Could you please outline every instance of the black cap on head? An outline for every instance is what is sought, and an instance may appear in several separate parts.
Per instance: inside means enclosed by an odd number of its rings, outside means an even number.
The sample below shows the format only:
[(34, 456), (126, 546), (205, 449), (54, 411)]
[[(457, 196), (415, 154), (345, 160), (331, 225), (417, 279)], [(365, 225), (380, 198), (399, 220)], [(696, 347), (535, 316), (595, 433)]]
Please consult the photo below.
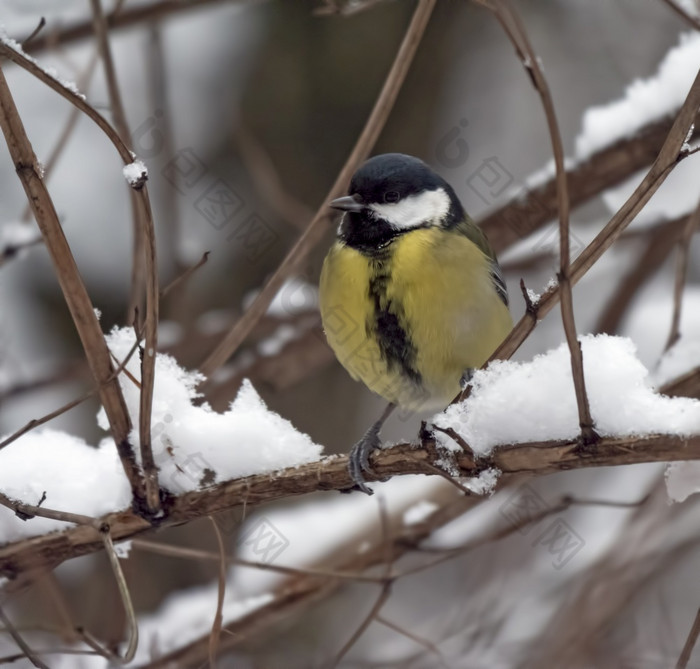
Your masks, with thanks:
[(448, 228), (458, 224), (466, 215), (460, 202), (451, 186), (422, 160), (409, 155), (398, 153), (386, 153), (369, 158), (353, 175), (346, 197), (339, 198), (331, 202), (329, 206), (346, 212), (339, 231), (339, 237), (349, 244), (364, 251), (379, 248), (400, 234), (421, 225), (402, 225), (396, 221), (384, 220), (386, 214), (378, 214), (377, 206), (394, 204), (429, 191), (443, 190), (449, 199), (449, 209), (441, 214), (439, 225)]
[(425, 162), (416, 157), (400, 153), (388, 153), (375, 156), (367, 160), (353, 175), (348, 191), (355, 199), (367, 205), (388, 202), (387, 195), (400, 199), (426, 191), (442, 188), (446, 191), (452, 201), (450, 220), (446, 224), (456, 223), (464, 217), (464, 210), (452, 187)]
[(367, 204), (385, 202), (385, 196), (387, 192), (397, 192), (400, 199), (427, 190), (449, 187), (447, 183), (425, 163), (416, 157), (399, 153), (387, 153), (370, 158), (359, 168), (352, 178), (349, 189), (349, 194), (358, 196)]

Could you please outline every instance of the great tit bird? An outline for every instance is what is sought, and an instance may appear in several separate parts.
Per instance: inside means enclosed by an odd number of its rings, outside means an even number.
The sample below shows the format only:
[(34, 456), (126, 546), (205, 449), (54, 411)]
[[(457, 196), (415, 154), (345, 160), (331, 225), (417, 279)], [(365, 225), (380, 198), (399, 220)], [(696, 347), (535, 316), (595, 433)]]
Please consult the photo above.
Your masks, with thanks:
[(380, 445), (379, 430), (396, 405), (414, 411), (443, 408), (457, 395), (466, 379), (488, 359), (512, 328), (506, 288), (499, 265), (485, 235), (468, 216), (451, 186), (419, 158), (397, 153), (374, 156), (360, 167), (351, 180), (348, 195), (331, 201), (330, 206), (343, 212), (336, 240), (325, 258), (320, 281), (320, 310), (328, 343), (349, 374), (390, 402), (385, 411), (350, 452), (349, 466), (351, 477), (360, 490), (372, 495), (362, 472), (370, 472), (369, 455)]

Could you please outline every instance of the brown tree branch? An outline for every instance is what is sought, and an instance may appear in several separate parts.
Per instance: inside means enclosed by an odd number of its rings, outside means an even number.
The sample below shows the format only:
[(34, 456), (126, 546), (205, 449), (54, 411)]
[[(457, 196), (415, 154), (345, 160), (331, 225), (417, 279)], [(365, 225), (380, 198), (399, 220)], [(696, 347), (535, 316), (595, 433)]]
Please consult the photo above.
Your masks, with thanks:
[[(623, 140), (592, 155), (590, 159), (567, 171), (571, 203), (575, 206), (626, 179), (633, 173), (654, 161), (674, 120), (670, 117), (648, 125), (632, 138)], [(334, 356), (326, 344), (322, 334), (314, 329), (291, 342), (277, 355), (257, 359), (252, 368), (247, 368), (223, 384), (212, 384), (208, 397), (214, 406), (226, 406), (239, 386), (244, 374), (257, 378), (276, 389), (285, 389), (298, 382), (334, 360)], [(526, 196), (509, 202), (481, 222), (494, 248), (501, 252), (557, 215), (556, 178), (543, 185), (529, 190)], [(649, 243), (649, 258), (645, 254), (621, 286), (599, 321), (596, 331), (615, 332), (620, 317), (634, 294), (635, 289), (670, 252), (669, 236), (659, 228)], [(700, 113), (696, 119), (696, 137), (700, 132)], [(676, 224), (670, 224), (669, 234), (676, 234)], [(197, 347), (206, 349), (207, 343), (202, 341)]]
[(160, 299), (164, 298), (176, 288), (190, 279), (192, 275), (208, 261), (210, 253), (211, 252), (205, 251), (199, 261), (189, 267), (183, 269), (182, 273), (177, 276), (160, 291)]
[(63, 83), (46, 72), (34, 61), (21, 52), (17, 50), (0, 40), (0, 56), (18, 65), (34, 76), (86, 114), (100, 128), (115, 147), (125, 165), (129, 164), (134, 160), (129, 148), (105, 118), (80, 95), (66, 87)]
[(648, 239), (646, 247), (639, 257), (619, 283), (616, 290), (608, 301), (594, 328), (594, 332), (613, 334), (617, 332), (620, 324), (629, 306), (640, 289), (661, 267), (680, 238), (688, 217), (686, 216), (665, 223), (647, 231)]
[[(176, 152), (172, 114), (166, 112), (170, 106), (168, 84), (170, 77), (162, 35), (164, 26), (153, 21), (149, 26), (149, 33), (146, 59), (147, 63), (148, 84), (152, 108), (159, 119), (158, 130), (162, 144), (160, 156), (163, 164), (168, 164), (175, 159)], [(167, 190), (161, 196), (161, 206), (162, 212), (160, 220), (164, 223), (166, 231), (161, 240), (166, 250), (166, 257), (170, 259), (175, 275), (181, 274), (185, 270), (188, 263), (183, 254), (183, 232), (182, 217), (177, 198), (178, 191), (176, 187)], [(186, 322), (187, 306), (182, 292), (179, 300), (170, 303), (170, 318), (180, 322)], [(175, 171), (173, 177), (178, 184), (178, 177)], [(155, 143), (152, 150), (156, 148)]]
[[(616, 240), (653, 195), (677, 164), (689, 155), (682, 152), (689, 128), (693, 124), (700, 101), (700, 71), (694, 81), (689, 92), (657, 157), (644, 179), (624, 204), (603, 229), (575, 260), (571, 266), (571, 281), (574, 286)], [(529, 312), (524, 315), (490, 359), (505, 359), (510, 358), (534, 329), (538, 320), (545, 316), (556, 304), (560, 298), (560, 290), (558, 285), (550, 288), (542, 295), (536, 306), (536, 318)], [(466, 392), (462, 392), (458, 398), (466, 397)]]
[(700, 21), (697, 16), (693, 16), (687, 11), (675, 0), (662, 0), (667, 6), (692, 27), (697, 30), (700, 30)]
[[(148, 4), (135, 5), (120, 12), (117, 8), (106, 15), (106, 24), (111, 29), (123, 29), (169, 18), (185, 12), (204, 8), (211, 5), (221, 4), (225, 1), (231, 3), (240, 3), (240, 0), (157, 0)], [(27, 53), (34, 54), (61, 45), (65, 45), (91, 37), (93, 33), (93, 24), (91, 20), (85, 20), (64, 28), (45, 28), (43, 36), (34, 37), (27, 45)]]
[(375, 615), (376, 622), (383, 625), (399, 634), (408, 638), (424, 648), (428, 652), (435, 656), (440, 665), (444, 669), (450, 669), (446, 661), (444, 656), (433, 642), (405, 629), (380, 615)]
[[(24, 434), (68, 411), (82, 403), (94, 395), (98, 393), (99, 387), (97, 386), (91, 390), (53, 411), (39, 418), (31, 420), (21, 428), (4, 439), (0, 444), (0, 449), (4, 448), (20, 437)], [(137, 340), (123, 360), (118, 365), (106, 381), (111, 381), (117, 378), (120, 373), (125, 370), (125, 367), (138, 347), (138, 337)]]
[(136, 652), (138, 644), (138, 625), (135, 612), (129, 590), (115, 550), (108, 525), (103, 525), (99, 530), (101, 535), (104, 547), (114, 576), (116, 581), (126, 616), (128, 631), (128, 643), (123, 657), (114, 657), (120, 664), (128, 664), (133, 658)]
[[(567, 171), (571, 204), (576, 207), (604, 190), (620, 183), (637, 171), (655, 160), (672, 126), (673, 116), (663, 119), (649, 124), (640, 130), (634, 137), (622, 140), (593, 154), (590, 158)], [(486, 217), (480, 223), (497, 252), (501, 252), (519, 240), (535, 231), (557, 215), (556, 177), (541, 186), (530, 189), (524, 197), (513, 200)], [(614, 332), (618, 318), (613, 315), (613, 310), (622, 312), (634, 291), (630, 289), (644, 278), (637, 273), (647, 274), (647, 263), (662, 262), (661, 251), (666, 249), (667, 236), (659, 231), (659, 245), (650, 243), (649, 251), (654, 257), (639, 264), (637, 270), (619, 290), (619, 294), (606, 310), (597, 327), (597, 331)], [(278, 365), (276, 356), (262, 361), (264, 369), (270, 364), (275, 370), (287, 368), (286, 358), (293, 362), (294, 356), (282, 355)], [(313, 346), (309, 340), (317, 336), (314, 332), (295, 340), (294, 345), (310, 351), (315, 350), (320, 353), (322, 349)], [(306, 368), (302, 365), (288, 383), (284, 383), (279, 387), (285, 387), (306, 375), (304, 370), (314, 371), (316, 366)], [(694, 138), (700, 134), (700, 113), (695, 120)], [(262, 370), (263, 375), (274, 387), (278, 386), (273, 375), (268, 375)], [(222, 401), (227, 402), (232, 392), (221, 389)], [(318, 363), (323, 366), (332, 360), (333, 356), (326, 356)], [(239, 381), (225, 384), (234, 391)]]
[(209, 376), (224, 363), (243, 342), (266, 311), (287, 278), (294, 273), (326, 232), (325, 223), (332, 214), (327, 202), (343, 193), (352, 175), (374, 145), (394, 104), (429, 20), (436, 0), (419, 0), (418, 4), (395, 59), (369, 117), (351, 153), (313, 219), (264, 287), (241, 318), (199, 367), (202, 373)]
[(52, 259), (62, 291), (82, 343), (90, 367), (97, 384), (101, 402), (105, 409), (126, 475), (129, 479), (136, 504), (143, 501), (145, 492), (143, 480), (135, 460), (132, 446), (129, 441), (131, 423), (118, 380), (112, 376), (113, 371), (109, 352), (88, 294), (61, 226), (52, 201), (43, 181), (37, 160), (3, 73), (0, 67), (0, 124), (19, 178), (31, 204), (33, 213)]
[[(383, 578), (353, 572), (351, 573), (334, 570), (312, 569), (300, 567), (292, 567), (263, 562), (247, 560), (235, 557), (225, 556), (224, 560), (227, 566), (244, 566), (266, 571), (284, 574), (290, 576), (317, 576), (327, 578), (334, 578), (367, 583), (381, 583)], [(205, 560), (220, 563), (222, 559), (221, 554), (198, 549), (170, 545), (165, 543), (136, 538), (132, 540), (132, 547), (137, 549), (156, 554), (177, 558), (192, 560)]]
[(239, 123), (234, 129), (234, 142), (244, 166), (249, 175), (253, 179), (254, 185), (260, 196), (274, 211), (276, 215), (303, 232), (306, 228), (309, 220), (313, 218), (314, 212), (301, 201), (285, 189), (271, 157), (267, 152), (262, 144), (243, 123)]
[[(109, 39), (107, 22), (103, 13), (101, 0), (90, 0), (93, 19), (93, 27), (96, 38), (98, 51), (103, 67), (113, 121), (115, 129), (122, 141), (127, 145), (131, 145), (131, 136), (113, 61)], [(143, 222), (139, 220), (139, 212), (136, 201), (136, 195), (133, 190), (130, 194), (130, 201), (133, 231), (132, 250), (133, 255), (130, 299), (126, 318), (131, 318), (136, 309), (141, 309), (145, 283)], [(150, 506), (152, 499), (152, 486), (147, 477), (146, 481), (148, 502)]]
[(394, 553), (389, 520), (387, 515), (386, 504), (384, 497), (379, 497), (378, 502), (382, 535), (382, 547), (384, 551), (384, 566), (380, 592), (372, 606), (358, 627), (329, 664), (329, 669), (336, 669), (347, 653), (362, 635), (377, 616), (390, 596), (394, 580), (391, 574), (393, 566), (393, 557)]
[(700, 366), (677, 378), (671, 382), (666, 384), (659, 389), (661, 393), (674, 397), (679, 396), (692, 397), (700, 400)]
[[(339, 564), (333, 566), (344, 573), (353, 574), (355, 578), (369, 567), (384, 564), (391, 559), (395, 560), (414, 549), (437, 528), (446, 524), (481, 502), (482, 498), (454, 495), (453, 489), (442, 487), (439, 494), (431, 498), (438, 503), (439, 509), (430, 517), (430, 521), (407, 526), (397, 517), (391, 529), (391, 545), (381, 541), (376, 542), (368, 551), (360, 552), (356, 550), (357, 535), (349, 535), (345, 541), (348, 550), (338, 552)], [(275, 623), (289, 618), (305, 609), (312, 602), (331, 594), (344, 582), (338, 578), (320, 578), (316, 575), (289, 580), (276, 590), (273, 601), (243, 617), (228, 624), (225, 628), (227, 635), (222, 638), (222, 651), (235, 647), (241, 640), (266, 630)], [(141, 669), (167, 668), (175, 664), (179, 666), (200, 665), (207, 657), (207, 637), (202, 637), (145, 665)], [(393, 553), (388, 555), (389, 547)]]
[(509, 37), (534, 86), (540, 97), (547, 123), (555, 162), (560, 242), (560, 269), (558, 274), (561, 302), (561, 312), (563, 325), (570, 354), (573, 380), (577, 403), (582, 445), (589, 445), (599, 441), (599, 436), (594, 429), (586, 388), (582, 349), (578, 339), (574, 316), (573, 299), (570, 271), (570, 204), (566, 172), (564, 162), (564, 153), (559, 126), (549, 86), (520, 17), (506, 0), (485, 0), (484, 4), (492, 11)]
[[(77, 107), (73, 107), (64, 127), (56, 143), (47, 158), (43, 161), (44, 173), (44, 179), (48, 181), (49, 176), (53, 173), (54, 168), (57, 162), (67, 145), (80, 117), (80, 111)], [(86, 90), (90, 83), (94, 74), (98, 61), (98, 56), (95, 52), (91, 58), (85, 69), (77, 79), (76, 85), (79, 90)], [(31, 217), (31, 209), (28, 203), (22, 215), (22, 220), (29, 221)]]
[(56, 510), (44, 507), (41, 505), (43, 498), (35, 505), (25, 503), (11, 498), (0, 492), (0, 504), (13, 511), (17, 517), (26, 522), (35, 517), (40, 517), (82, 525), (87, 525), (99, 529), (101, 524), (98, 520), (92, 517), (74, 513)]
[(12, 638), (28, 660), (36, 667), (40, 669), (49, 669), (48, 665), (38, 658), (37, 654), (31, 649), (17, 630), (5, 613), (1, 605), (0, 607), (0, 620)]
[[(634, 137), (623, 139), (595, 153), (585, 161), (567, 170), (571, 206), (575, 208), (607, 189), (619, 184), (640, 170), (653, 163), (672, 127), (675, 116), (670, 114), (665, 118), (648, 124), (638, 131)], [(486, 233), (493, 248), (499, 253), (525, 238), (557, 216), (557, 194), (556, 177), (541, 185), (530, 188), (525, 195), (507, 203), (481, 220), (479, 225)], [(693, 138), (700, 136), (700, 112), (695, 116)]]
[(697, 612), (687, 638), (676, 665), (676, 669), (686, 669), (696, 643), (699, 635), (700, 635), (700, 608)]
[[(646, 437), (604, 437), (592, 450), (580, 453), (577, 441), (536, 442), (503, 446), (477, 463), (465, 453), (455, 460), (461, 477), (475, 477), (485, 468), (495, 467), (507, 475), (523, 474), (542, 475), (579, 468), (617, 466), (650, 462), (662, 462), (700, 459), (700, 435), (685, 437), (674, 435), (650, 435)], [(205, 489), (170, 498), (167, 503), (167, 515), (160, 527), (171, 526), (236, 507), (251, 507), (267, 502), (324, 490), (347, 490), (353, 486), (347, 470), (347, 456), (335, 456), (282, 471), (276, 475), (263, 474), (224, 482)], [(102, 541), (97, 530), (88, 526), (80, 526), (59, 532), (26, 539), (0, 547), (0, 575), (12, 578), (39, 568), (53, 568), (67, 559), (94, 552), (102, 548)], [(407, 443), (379, 451), (373, 459), (374, 480), (389, 476), (413, 474), (432, 474), (432, 465), (440, 456), (431, 440), (426, 440), (421, 449)], [(152, 524), (129, 509), (108, 514), (97, 521), (109, 525), (114, 541), (125, 540), (153, 529)]]
[(146, 485), (146, 499), (150, 515), (157, 515), (160, 510), (160, 496), (158, 478), (158, 470), (155, 464), (151, 441), (151, 423), (154, 386), (159, 314), (159, 294), (155, 231), (148, 193), (144, 187), (137, 192), (132, 190), (132, 201), (136, 204), (137, 218), (141, 226), (142, 246), (145, 258), (146, 314), (144, 326), (145, 334), (145, 346), (141, 359), (141, 386), (139, 410), (139, 435), (141, 459)]
[[(136, 218), (140, 222), (144, 240), (146, 275), (146, 321), (145, 326), (146, 350), (142, 360), (142, 390), (139, 423), (141, 439), (141, 454), (146, 476), (144, 478), (135, 461), (132, 447), (127, 441), (114, 438), (118, 449), (129, 449), (120, 451), (121, 462), (126, 463), (130, 451), (131, 460), (127, 474), (132, 484), (135, 505), (145, 513), (154, 515), (159, 507), (159, 495), (157, 481), (157, 473), (150, 450), (150, 416), (155, 368), (155, 353), (157, 346), (158, 290), (154, 226), (145, 178), (132, 184), (132, 194), (136, 208)], [(100, 127), (117, 150), (125, 165), (132, 163), (133, 156), (127, 144), (104, 118), (78, 94), (46, 72), (24, 54), (0, 41), (0, 53), (32, 74), (82, 111)], [(118, 3), (115, 11), (119, 10), (122, 3)], [(101, 331), (100, 337), (106, 350)], [(91, 309), (91, 317), (97, 322)], [(113, 381), (118, 389), (118, 381)], [(105, 406), (109, 417), (110, 410)]]
[(210, 669), (216, 669), (216, 663), (223, 620), (223, 607), (226, 588), (227, 569), (226, 550), (222, 534), (214, 517), (209, 515), (216, 538), (219, 551), (218, 589), (217, 596), (217, 604), (214, 619), (209, 637), (209, 663)]
[(338, 667), (342, 659), (376, 618), (386, 602), (387, 602), (391, 594), (392, 580), (386, 580), (382, 586), (380, 592), (371, 608), (359, 626), (355, 631), (352, 636), (344, 645), (335, 657), (330, 665), (332, 669)]
[[(159, 301), (158, 276), (154, 227), (147, 192), (140, 188), (129, 190), (133, 224), (133, 251), (130, 314), (140, 305), (144, 288), (146, 293), (145, 350), (141, 358), (141, 384), (139, 414), (139, 436), (141, 460), (145, 484), (145, 500), (150, 514), (155, 515), (160, 511), (160, 497), (158, 481), (158, 473), (153, 456), (151, 442), (151, 423), (153, 392), (155, 377), (155, 352), (157, 348), (157, 332)], [(116, 130), (124, 143), (130, 143), (130, 132), (112, 57), (106, 20), (102, 11), (101, 0), (91, 0), (94, 27), (98, 48), (103, 65)]]
[[(394, 580), (429, 568), (514, 533), (530, 523), (535, 524), (545, 517), (559, 512), (574, 504), (606, 504), (597, 500), (580, 500), (565, 498), (559, 503), (512, 524), (490, 530), (454, 549), (427, 549), (422, 547), (422, 542), (436, 530), (482, 502), (484, 498), (458, 496), (439, 500), (439, 509), (424, 522), (407, 526), (401, 522), (396, 523), (391, 535), (391, 546), (392, 554), (388, 556), (387, 543), (376, 541), (367, 552), (359, 553), (355, 550), (356, 538), (352, 536), (347, 538), (346, 545), (353, 549), (344, 552), (341, 547), (335, 551), (342, 556), (338, 567), (345, 573), (361, 574), (369, 568), (384, 565), (410, 552), (436, 552), (441, 555), (422, 566), (406, 568), (392, 574)], [(226, 626), (229, 635), (224, 642), (226, 648), (231, 649), (250, 636), (266, 632), (281, 619), (289, 619), (313, 602), (332, 593), (340, 584), (337, 578), (333, 580), (332, 576), (323, 580), (315, 576), (290, 580), (275, 592), (273, 601)], [(198, 666), (206, 657), (206, 635), (142, 667), (146, 669), (167, 668), (177, 662), (182, 666)], [(382, 584), (386, 577), (376, 576), (373, 581)], [(501, 477), (508, 478), (510, 483), (516, 483), (519, 477)], [(640, 502), (632, 502), (622, 506), (638, 506)]]
[(523, 651), (522, 669), (538, 669), (542, 667), (558, 667), (589, 666), (595, 655), (595, 642), (602, 637), (630, 599), (650, 581), (658, 558), (649, 559), (652, 547), (658, 545), (659, 535), (679, 510), (679, 505), (669, 505), (663, 476), (656, 476), (644, 503), (627, 516), (616, 534), (617, 539), (600, 552), (592, 563), (578, 575), (576, 587), (572, 587), (569, 596), (560, 600), (559, 607), (554, 610), (547, 624), (542, 626), (539, 633)]

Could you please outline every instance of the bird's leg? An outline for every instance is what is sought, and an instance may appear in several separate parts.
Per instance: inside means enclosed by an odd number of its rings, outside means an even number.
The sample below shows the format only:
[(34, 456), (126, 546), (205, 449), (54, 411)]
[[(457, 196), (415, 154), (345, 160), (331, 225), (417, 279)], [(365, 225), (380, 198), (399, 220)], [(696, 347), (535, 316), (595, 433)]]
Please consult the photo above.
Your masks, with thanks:
[(463, 390), (469, 385), (473, 377), (476, 370), (472, 368), (467, 368), (463, 373), (460, 379), (460, 385)]
[(367, 431), (364, 435), (352, 448), (349, 455), (349, 460), (348, 469), (351, 477), (357, 488), (369, 495), (374, 493), (367, 485), (362, 471), (371, 472), (369, 457), (374, 450), (380, 447), (381, 443), (379, 436), (381, 428), (386, 420), (395, 408), (395, 404), (389, 403), (379, 418)]

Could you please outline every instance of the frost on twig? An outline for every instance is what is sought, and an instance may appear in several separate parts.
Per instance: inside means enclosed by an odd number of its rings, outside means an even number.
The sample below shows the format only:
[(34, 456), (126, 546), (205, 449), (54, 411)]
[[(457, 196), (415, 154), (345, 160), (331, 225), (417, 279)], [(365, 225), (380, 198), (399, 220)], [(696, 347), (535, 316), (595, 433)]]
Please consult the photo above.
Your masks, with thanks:
[(139, 159), (135, 157), (134, 161), (124, 166), (122, 170), (124, 177), (129, 185), (134, 189), (137, 190), (141, 189), (148, 179), (148, 170), (144, 163)]
[(80, 92), (76, 84), (72, 81), (62, 78), (54, 68), (49, 68), (41, 66), (38, 61), (24, 51), (21, 44), (8, 36), (2, 27), (0, 27), (0, 42), (31, 62), (43, 71), (49, 77), (55, 81), (61, 86), (80, 98), (85, 101), (86, 99), (85, 95)]

